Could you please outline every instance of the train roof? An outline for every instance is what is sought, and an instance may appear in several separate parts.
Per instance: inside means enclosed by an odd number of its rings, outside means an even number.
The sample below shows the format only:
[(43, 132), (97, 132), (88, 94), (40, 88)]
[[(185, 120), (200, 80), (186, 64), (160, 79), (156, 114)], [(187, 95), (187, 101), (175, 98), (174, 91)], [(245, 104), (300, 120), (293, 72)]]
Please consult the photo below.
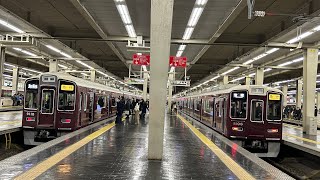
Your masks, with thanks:
[(39, 78), (39, 80), (42, 75), (53, 75), (57, 76), (57, 79), (65, 80), (74, 82), (77, 86), (79, 86), (91, 88), (104, 91), (108, 91), (116, 93), (124, 94), (129, 95), (141, 97), (140, 96), (133, 93), (126, 91), (122, 91), (118, 89), (108, 86), (94, 82), (83, 79), (76, 77), (64, 72), (54, 72), (56, 73), (50, 72), (45, 72), (47, 73), (42, 73), (37, 76), (29, 78), (26, 81), (30, 79)]
[[(245, 90), (249, 92), (249, 95), (266, 95), (266, 93), (271, 91), (274, 92), (284, 94), (278, 89), (262, 85), (226, 85), (228, 86), (221, 85), (223, 86), (218, 86), (218, 87), (209, 91), (203, 92), (185, 96), (183, 97), (192, 97), (205, 96), (214, 95), (225, 94), (229, 93), (233, 91), (241, 91)], [(257, 91), (260, 90), (263, 89), (263, 94), (261, 91)]]

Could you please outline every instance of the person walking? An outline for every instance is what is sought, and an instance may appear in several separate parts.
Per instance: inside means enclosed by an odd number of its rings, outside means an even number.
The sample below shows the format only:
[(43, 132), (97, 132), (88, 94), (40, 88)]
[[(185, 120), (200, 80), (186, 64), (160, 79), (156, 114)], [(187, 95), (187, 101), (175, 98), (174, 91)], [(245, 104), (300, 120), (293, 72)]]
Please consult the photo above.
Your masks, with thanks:
[(116, 122), (116, 124), (120, 124), (122, 121), (122, 116), (124, 111), (125, 105), (124, 97), (123, 96), (119, 102), (117, 102), (117, 116), (115, 124)]

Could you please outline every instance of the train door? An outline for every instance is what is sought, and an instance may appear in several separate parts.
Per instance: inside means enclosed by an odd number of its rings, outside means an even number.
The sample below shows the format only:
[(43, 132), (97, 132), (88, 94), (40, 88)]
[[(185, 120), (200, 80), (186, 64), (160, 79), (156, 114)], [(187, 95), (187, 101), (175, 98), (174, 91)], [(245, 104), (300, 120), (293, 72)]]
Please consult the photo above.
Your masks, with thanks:
[(265, 120), (264, 122), (265, 116), (264, 118), (265, 103), (263, 99), (259, 97), (252, 97), (250, 101), (250, 127), (251, 125), (250, 130), (251, 130), (250, 134), (256, 137), (264, 137), (265, 135)]
[(82, 111), (83, 107), (83, 101), (84, 95), (83, 97), (83, 92), (81, 92), (80, 95), (79, 99), (80, 99), (79, 105), (78, 118), (78, 127), (81, 127)]
[(42, 87), (41, 90), (41, 109), (40, 109), (38, 125), (43, 126), (50, 127), (54, 127), (55, 117), (55, 112), (54, 114), (55, 106), (55, 89), (50, 87)]
[(91, 92), (89, 94), (89, 119), (92, 123), (94, 120), (94, 94), (95, 93)]

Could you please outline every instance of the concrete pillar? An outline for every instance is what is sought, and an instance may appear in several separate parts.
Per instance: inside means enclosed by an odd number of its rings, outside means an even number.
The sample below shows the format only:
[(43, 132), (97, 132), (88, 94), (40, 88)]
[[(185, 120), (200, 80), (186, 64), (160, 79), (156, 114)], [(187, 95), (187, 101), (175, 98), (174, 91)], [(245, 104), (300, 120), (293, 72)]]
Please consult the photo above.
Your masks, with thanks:
[(251, 85), (251, 77), (247, 76), (245, 78), (245, 85)]
[(59, 68), (58, 64), (58, 60), (54, 59), (50, 59), (49, 62), (49, 72), (58, 72)]
[(13, 67), (13, 71), (12, 86), (12, 95), (16, 94), (18, 92), (18, 88), (19, 74), (19, 70), (16, 66), (14, 69)]
[(287, 105), (287, 100), (288, 86), (287, 84), (286, 84), (282, 86), (282, 91), (284, 96), (282, 97), (284, 97), (283, 100), (283, 107), (286, 107)]
[(0, 86), (0, 98), (2, 95), (2, 89), (4, 82), (3, 84), (4, 80), (3, 75), (4, 70), (2, 69), (4, 69), (5, 57), (5, 51), (6, 51), (5, 47), (0, 47), (0, 77), (2, 84)]
[(229, 83), (229, 78), (226, 74), (224, 77), (223, 75), (223, 84), (226, 85)]
[(175, 80), (173, 78), (174, 74), (172, 73), (170, 73), (168, 77), (169, 77), (169, 81), (168, 92), (168, 111), (171, 112), (171, 108), (172, 96), (173, 87), (171, 81)]
[(299, 79), (298, 81), (297, 79), (296, 90), (296, 108), (297, 108), (301, 109), (301, 105), (302, 93), (302, 84), (303, 84), (301, 79)]
[(304, 93), (303, 94), (303, 132), (310, 135), (317, 135), (317, 121), (315, 121), (315, 125), (311, 118), (314, 118), (315, 97), (316, 85), (317, 72), (318, 62), (318, 49), (310, 48), (309, 48), (304, 52), (303, 71), (303, 89)]
[(96, 76), (96, 71), (93, 69), (91, 69), (90, 72), (90, 80), (93, 82), (95, 82)]
[(147, 99), (147, 95), (148, 83), (148, 72), (144, 72), (143, 75), (144, 80), (143, 89), (143, 98), (146, 102)]
[(148, 149), (148, 160), (161, 160), (163, 153), (163, 142), (164, 128), (165, 112), (166, 104), (168, 72), (168, 58), (170, 55), (170, 46), (172, 27), (173, 5), (174, 0), (151, 0), (151, 18), (150, 25), (151, 23), (150, 32), (150, 49), (151, 60), (150, 73), (150, 105), (149, 126)]
[(255, 85), (263, 85), (264, 75), (264, 68), (258, 68), (256, 69), (255, 80)]

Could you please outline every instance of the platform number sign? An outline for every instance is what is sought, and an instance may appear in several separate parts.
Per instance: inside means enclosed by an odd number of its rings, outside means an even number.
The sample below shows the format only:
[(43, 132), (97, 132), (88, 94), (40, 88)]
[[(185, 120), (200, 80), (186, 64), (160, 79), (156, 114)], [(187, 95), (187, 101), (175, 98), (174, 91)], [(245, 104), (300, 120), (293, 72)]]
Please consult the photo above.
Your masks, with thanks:
[(138, 54), (134, 54), (133, 57), (133, 64), (136, 65), (150, 65), (150, 55), (141, 54), (143, 55)]
[(170, 56), (169, 63), (171, 67), (178, 67), (185, 68), (187, 64), (187, 57), (182, 57)]

